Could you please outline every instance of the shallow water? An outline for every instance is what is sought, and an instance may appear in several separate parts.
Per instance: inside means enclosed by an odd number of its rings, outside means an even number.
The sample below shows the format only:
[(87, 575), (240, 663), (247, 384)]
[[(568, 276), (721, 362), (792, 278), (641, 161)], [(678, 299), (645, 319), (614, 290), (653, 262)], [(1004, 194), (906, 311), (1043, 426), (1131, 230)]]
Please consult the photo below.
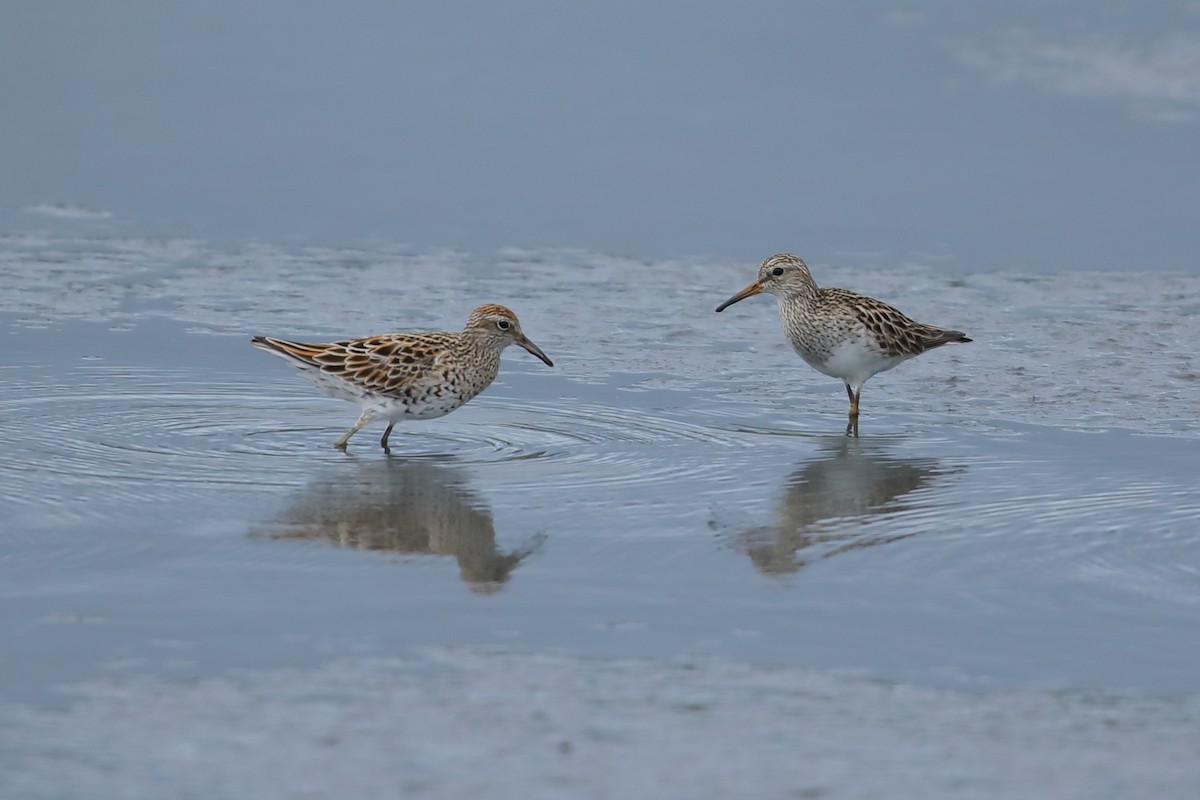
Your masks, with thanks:
[[(1166, 697), (1199, 692), (1200, 461), (1197, 277), (1145, 274), (1133, 285), (1108, 275), (941, 274), (917, 267), (886, 271), (813, 264), (818, 280), (882, 295), (917, 318), (968, 330), (975, 343), (924, 355), (866, 385), (861, 439), (844, 437), (844, 390), (806, 367), (784, 346), (771, 302), (747, 301), (717, 316), (711, 308), (749, 280), (754, 265), (655, 263), (575, 252), (502, 251), (486, 261), (446, 252), (253, 249), (229, 252), (186, 241), (94, 240), (25, 235), (0, 240), (0, 328), (5, 342), (0, 401), (0, 494), (4, 502), (0, 636), (19, 645), (0, 664), (0, 698), (26, 710), (76, 707), (64, 683), (221, 678), (232, 669), (319, 669), (334, 657), (410, 657), (422, 647), (462, 647), (569, 658), (726, 659), (757, 669), (835, 669), (895, 683), (991, 692), (1065, 690)], [(480, 301), (506, 302), (557, 365), (553, 370), (512, 348), (496, 384), (468, 406), (440, 420), (397, 427), (390, 458), (368, 428), (343, 455), (328, 445), (356, 416), (352, 405), (321, 398), (285, 365), (249, 347), (251, 333), (312, 337), (458, 325)]]

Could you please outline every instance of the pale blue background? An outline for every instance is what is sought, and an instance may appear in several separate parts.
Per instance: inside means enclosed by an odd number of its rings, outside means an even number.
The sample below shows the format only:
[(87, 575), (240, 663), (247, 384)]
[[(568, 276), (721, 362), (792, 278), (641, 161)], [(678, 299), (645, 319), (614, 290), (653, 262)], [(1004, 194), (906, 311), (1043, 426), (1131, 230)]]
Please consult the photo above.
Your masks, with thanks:
[(751, 2), (458, 3), (10, 2), (0, 10), (0, 231), (64, 224), (61, 216), (27, 210), (45, 204), (71, 204), (112, 216), (66, 223), (132, 235), (194, 236), (211, 242), (400, 243), (487, 253), (500, 246), (573, 247), (652, 258), (701, 255), (752, 261), (786, 248), (819, 262), (921, 262), (968, 268), (1195, 269), (1200, 237), (1200, 6), (1193, 2), (819, 3)]

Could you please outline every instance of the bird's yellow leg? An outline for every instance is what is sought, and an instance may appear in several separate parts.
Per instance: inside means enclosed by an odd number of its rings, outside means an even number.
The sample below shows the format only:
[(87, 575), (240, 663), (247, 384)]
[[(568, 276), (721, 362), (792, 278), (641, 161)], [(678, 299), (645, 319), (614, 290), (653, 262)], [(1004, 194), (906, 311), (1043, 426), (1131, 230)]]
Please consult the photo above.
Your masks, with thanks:
[(850, 404), (846, 434), (858, 437), (859, 419), (859, 402), (861, 394), (861, 386), (856, 392), (847, 384), (847, 392), (850, 400)]
[(335, 448), (344, 450), (350, 438), (370, 422), (375, 419), (375, 414), (370, 411), (364, 411), (352, 428), (332, 444)]

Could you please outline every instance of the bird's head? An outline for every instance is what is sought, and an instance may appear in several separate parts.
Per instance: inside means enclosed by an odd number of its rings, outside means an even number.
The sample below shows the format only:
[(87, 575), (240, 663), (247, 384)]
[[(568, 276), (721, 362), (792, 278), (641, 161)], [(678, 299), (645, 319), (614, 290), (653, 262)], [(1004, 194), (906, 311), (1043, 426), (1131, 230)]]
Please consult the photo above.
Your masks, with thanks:
[(481, 305), (473, 311), (467, 322), (465, 330), (472, 333), (491, 346), (501, 350), (512, 344), (518, 345), (552, 367), (553, 363), (540, 348), (523, 334), (518, 318), (512, 310), (497, 304)]
[(803, 260), (793, 254), (776, 254), (765, 260), (760, 267), (755, 281), (717, 307), (715, 311), (719, 312), (731, 305), (749, 297), (763, 293), (774, 294), (778, 296), (801, 295), (813, 291), (815, 285), (810, 272)]

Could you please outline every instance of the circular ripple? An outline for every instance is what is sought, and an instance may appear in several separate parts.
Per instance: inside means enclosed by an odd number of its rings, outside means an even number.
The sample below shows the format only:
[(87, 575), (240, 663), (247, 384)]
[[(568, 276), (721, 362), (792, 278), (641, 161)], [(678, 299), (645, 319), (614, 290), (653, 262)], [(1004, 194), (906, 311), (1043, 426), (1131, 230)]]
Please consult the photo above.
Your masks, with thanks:
[[(15, 456), (0, 466), (0, 487), (24, 504), (44, 504), (46, 500), (72, 499), (72, 514), (123, 499), (160, 499), (211, 492), (213, 485), (295, 486), (310, 477), (314, 464), (346, 459), (328, 445), (354, 419), (354, 406), (317, 399), (303, 383), (293, 389), (272, 387), (270, 395), (243, 374), (206, 375), (88, 364), (53, 382), (12, 382), (1, 405), (0, 446)], [(722, 455), (752, 446), (758, 437), (753, 431), (723, 430), (641, 410), (590, 404), (551, 406), (501, 398), (482, 398), (469, 420), (450, 416), (436, 421), (401, 424), (392, 437), (392, 457), (414, 459), (451, 456), (461, 465), (537, 461), (554, 468), (538, 470), (536, 484), (553, 486), (646, 483), (729, 470)], [(349, 449), (351, 458), (380, 457), (377, 426), (361, 433)]]
[(517, 477), (505, 485), (554, 488), (641, 484), (728, 472), (729, 463), (721, 454), (744, 453), (755, 438), (738, 432), (722, 431), (658, 414), (591, 404), (552, 406), (497, 399), (482, 401), (487, 407), (487, 420), (463, 423), (448, 419), (404, 427), (398, 426), (392, 438), (393, 457), (411, 458), (452, 456), (459, 465), (484, 465), (536, 461), (542, 468), (525, 480)]

